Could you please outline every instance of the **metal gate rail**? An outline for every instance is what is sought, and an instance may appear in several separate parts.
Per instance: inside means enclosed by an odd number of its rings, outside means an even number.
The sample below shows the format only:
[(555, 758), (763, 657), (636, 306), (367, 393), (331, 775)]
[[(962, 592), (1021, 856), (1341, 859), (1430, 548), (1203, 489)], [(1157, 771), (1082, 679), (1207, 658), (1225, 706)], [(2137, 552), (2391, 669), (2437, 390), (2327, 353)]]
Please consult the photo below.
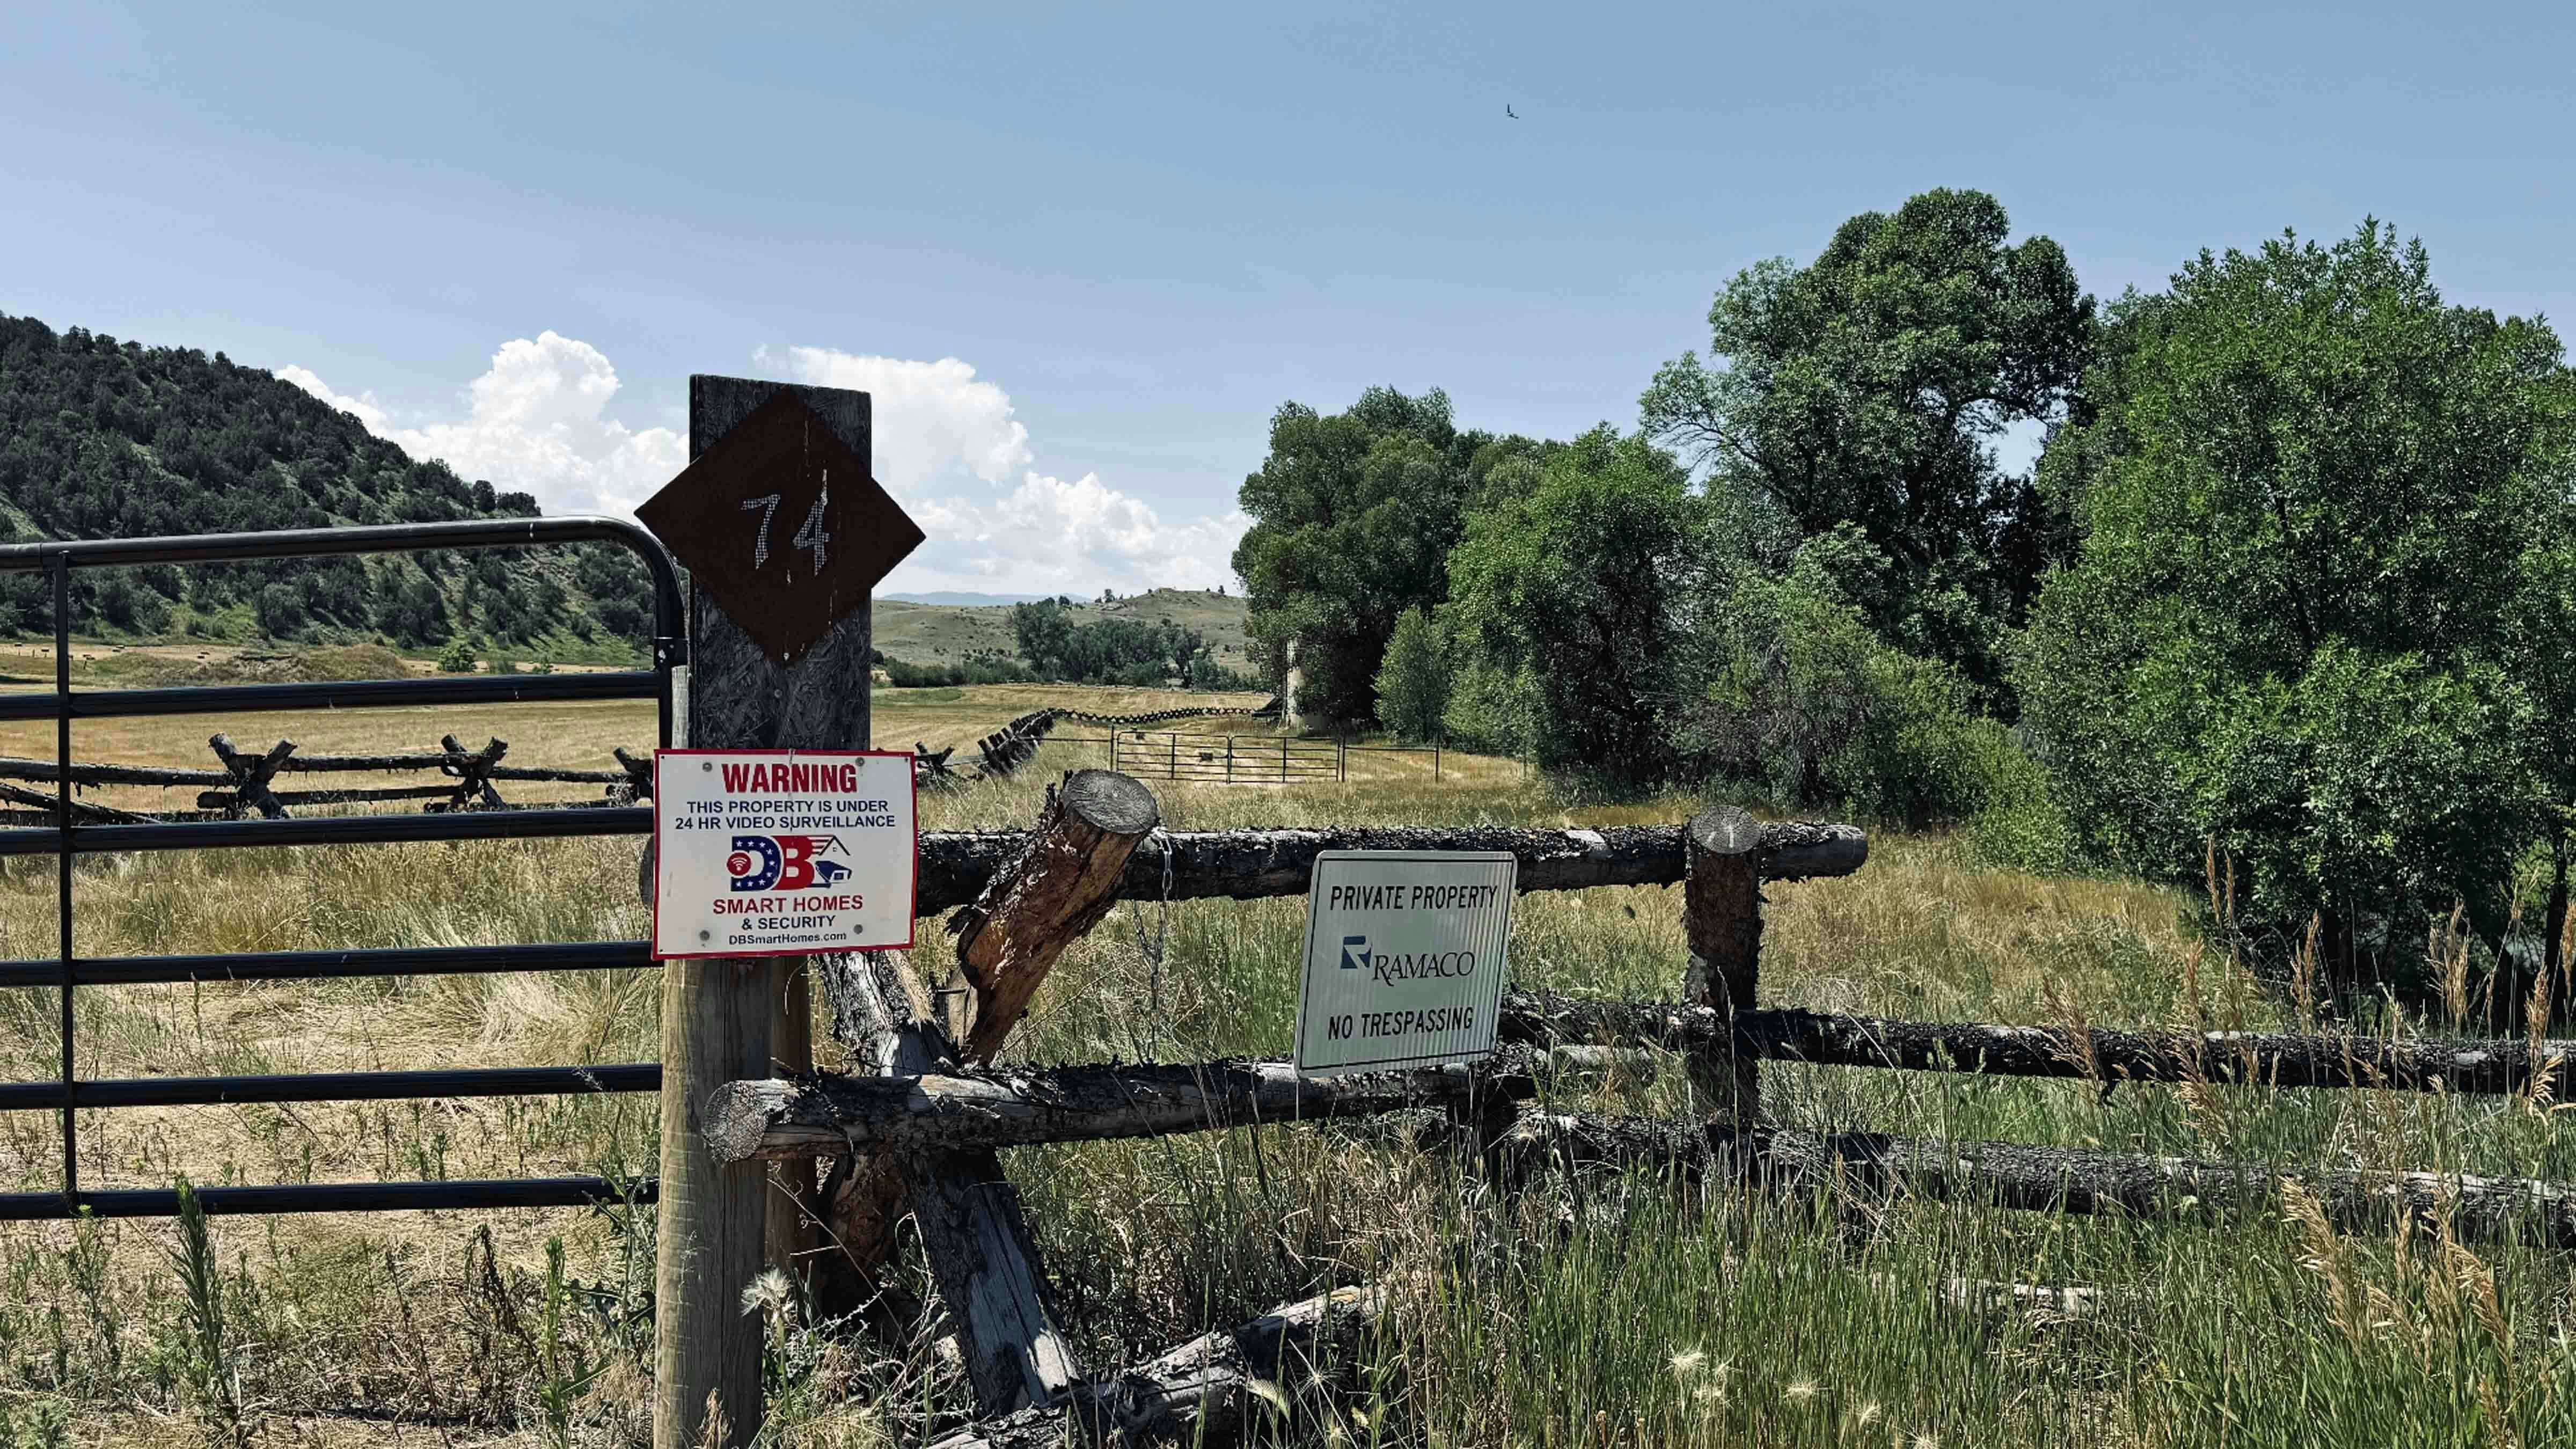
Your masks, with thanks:
[[(49, 1082), (0, 1084), (0, 1110), (59, 1110), (63, 1161), (61, 1191), (0, 1194), (0, 1220), (171, 1215), (179, 1209), (175, 1190), (80, 1190), (76, 1112), (87, 1107), (658, 1091), (658, 1064), (81, 1081), (76, 1072), (75, 990), (83, 985), (262, 980), (652, 966), (643, 942), (624, 942), (151, 957), (80, 957), (74, 954), (73, 862), (84, 853), (649, 834), (651, 811), (629, 807), (113, 825), (73, 825), (71, 730), (73, 720), (200, 713), (653, 698), (660, 744), (671, 744), (674, 670), (688, 659), (679, 574), (661, 545), (636, 525), (608, 519), (560, 518), (23, 544), (0, 547), (0, 571), (51, 573), (57, 674), (52, 694), (0, 696), (0, 720), (55, 719), (58, 772), (56, 827), (0, 830), (0, 858), (49, 853), (57, 856), (59, 949), (54, 960), (0, 962), (0, 989), (54, 986), (60, 991), (60, 1076)], [(656, 597), (653, 669), (572, 674), (74, 691), (70, 681), (70, 572), (79, 569), (580, 543), (612, 543), (636, 553), (652, 577)], [(210, 1214), (574, 1205), (652, 1200), (652, 1179), (554, 1178), (206, 1187), (196, 1194)]]

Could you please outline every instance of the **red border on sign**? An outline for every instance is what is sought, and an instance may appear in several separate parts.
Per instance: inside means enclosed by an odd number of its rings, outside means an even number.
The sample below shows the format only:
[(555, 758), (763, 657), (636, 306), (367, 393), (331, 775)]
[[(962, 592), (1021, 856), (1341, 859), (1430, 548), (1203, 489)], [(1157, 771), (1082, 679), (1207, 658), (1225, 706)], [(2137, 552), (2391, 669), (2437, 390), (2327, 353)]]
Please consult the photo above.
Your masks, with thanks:
[[(657, 748), (654, 752), (654, 828), (652, 837), (656, 859), (652, 909), (651, 947), (654, 960), (774, 957), (849, 953), (870, 950), (911, 950), (915, 945), (920, 864), (920, 833), (917, 774), (908, 767), (914, 753), (897, 750), (735, 749)], [(662, 786), (662, 761), (667, 758), (690, 757), (734, 757), (851, 759), (873, 757), (895, 758), (907, 761), (906, 777), (911, 791), (913, 828), (912, 899), (907, 905), (907, 937), (901, 942), (862, 944), (817, 951), (809, 949), (662, 953), (659, 949), (659, 919), (663, 878), (661, 867), (665, 813)]]

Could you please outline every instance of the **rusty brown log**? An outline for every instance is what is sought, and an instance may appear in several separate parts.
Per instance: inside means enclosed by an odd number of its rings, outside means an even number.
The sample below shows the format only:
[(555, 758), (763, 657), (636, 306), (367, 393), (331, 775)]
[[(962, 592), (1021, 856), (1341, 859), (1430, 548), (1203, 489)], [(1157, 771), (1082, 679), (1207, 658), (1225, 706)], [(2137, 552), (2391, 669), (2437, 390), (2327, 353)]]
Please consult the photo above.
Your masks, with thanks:
[(1112, 908), (1129, 859), (1161, 819), (1153, 793), (1131, 777), (1113, 771), (1086, 769), (1070, 772), (1048, 792), (1036, 829), (1029, 833), (1021, 855), (994, 874), (979, 897), (948, 923), (957, 940), (956, 959), (974, 994), (974, 1015), (962, 1045), (967, 1062), (990, 1062), (1023, 1015), (1057, 959)]

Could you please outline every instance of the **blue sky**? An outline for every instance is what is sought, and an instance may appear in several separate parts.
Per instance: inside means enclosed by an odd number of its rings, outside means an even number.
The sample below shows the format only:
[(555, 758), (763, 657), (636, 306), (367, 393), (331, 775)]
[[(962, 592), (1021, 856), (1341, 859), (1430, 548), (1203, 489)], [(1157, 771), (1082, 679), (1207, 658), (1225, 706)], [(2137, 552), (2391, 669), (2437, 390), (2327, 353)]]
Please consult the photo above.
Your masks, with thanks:
[(1223, 6), (516, 5), (13, 5), (0, 10), (0, 311), (227, 353), (344, 400), (384, 433), (567, 511), (632, 505), (673, 470), (692, 370), (846, 382), (878, 392), (878, 468), (933, 536), (889, 586), (1027, 592), (1218, 582), (1235, 532), (1234, 495), (1282, 399), (1338, 408), (1371, 383), (1447, 388), (1462, 424), (1554, 436), (1634, 419), (1636, 396), (1659, 361), (1705, 342), (1704, 309), (1723, 278), (1764, 256), (1809, 257), (1839, 220), (1934, 185), (1981, 187), (2067, 248), (2090, 291), (2155, 286), (2201, 247), (2250, 246), (2286, 227), (2333, 237), (2372, 213), (2425, 240), (2452, 299), (2564, 321), (2576, 300), (2576, 6), (2304, 8), (2163, 5)]

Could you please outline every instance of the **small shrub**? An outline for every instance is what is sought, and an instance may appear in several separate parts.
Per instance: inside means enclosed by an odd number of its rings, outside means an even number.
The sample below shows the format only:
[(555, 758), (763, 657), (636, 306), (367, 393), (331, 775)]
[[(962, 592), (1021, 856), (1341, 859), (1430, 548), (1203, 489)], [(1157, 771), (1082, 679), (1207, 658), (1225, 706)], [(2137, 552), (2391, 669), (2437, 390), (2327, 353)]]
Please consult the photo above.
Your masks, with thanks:
[(437, 667), (442, 673), (472, 673), (476, 671), (478, 657), (482, 651), (478, 640), (468, 636), (455, 639), (438, 658)]

